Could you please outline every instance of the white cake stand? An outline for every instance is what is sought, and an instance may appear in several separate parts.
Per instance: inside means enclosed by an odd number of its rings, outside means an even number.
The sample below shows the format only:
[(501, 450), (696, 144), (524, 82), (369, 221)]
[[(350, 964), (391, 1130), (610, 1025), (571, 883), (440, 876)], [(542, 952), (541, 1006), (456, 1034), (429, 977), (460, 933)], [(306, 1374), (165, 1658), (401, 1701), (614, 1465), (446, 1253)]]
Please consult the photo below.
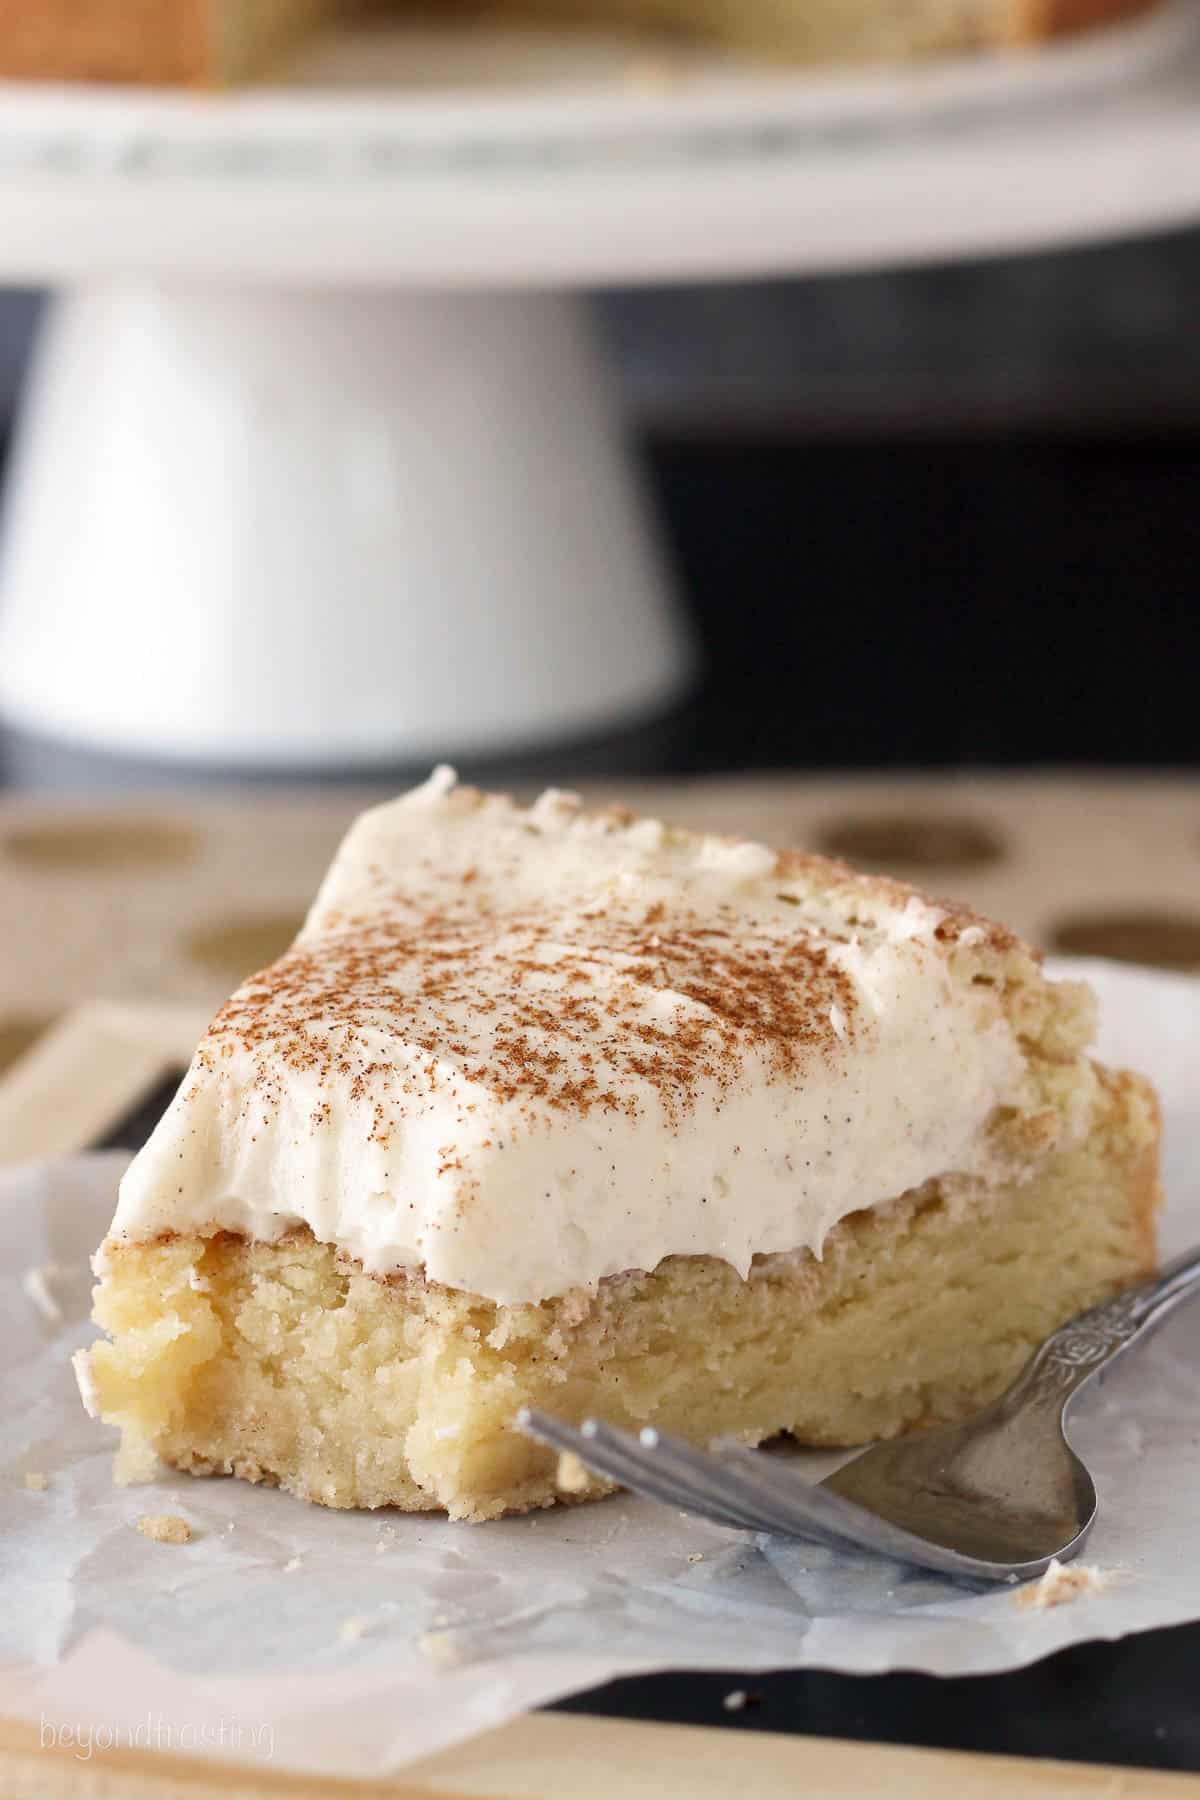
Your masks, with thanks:
[(629, 721), (662, 705), (687, 682), (691, 653), (622, 449), (620, 429), (574, 290), (594, 284), (805, 271), (1014, 250), (1200, 219), (1200, 52), (1196, 0), (1177, 0), (1148, 21), (1037, 52), (856, 75), (777, 75), (609, 40), (492, 32), (332, 34), (274, 84), (229, 98), (29, 87), (0, 90), (0, 278), (61, 285), (28, 400), (11, 490), (0, 618), (0, 707), (15, 726), (115, 752), (292, 767), (419, 759), (436, 752), (501, 752)]

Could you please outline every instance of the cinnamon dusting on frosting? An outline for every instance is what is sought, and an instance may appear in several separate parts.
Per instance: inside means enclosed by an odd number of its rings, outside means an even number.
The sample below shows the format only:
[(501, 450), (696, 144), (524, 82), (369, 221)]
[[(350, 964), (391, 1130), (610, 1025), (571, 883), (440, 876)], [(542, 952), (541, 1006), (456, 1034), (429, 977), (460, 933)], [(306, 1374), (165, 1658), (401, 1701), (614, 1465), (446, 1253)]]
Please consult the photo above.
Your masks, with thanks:
[[(294, 1074), (349, 1084), (350, 1099), (374, 1109), (404, 1092), (424, 1094), (457, 1075), (497, 1100), (589, 1115), (594, 1110), (636, 1112), (651, 1089), (677, 1125), (689, 1110), (698, 1083), (731, 1084), (753, 1051), (779, 1079), (794, 1075), (804, 1058), (836, 1050), (851, 1035), (858, 1002), (851, 980), (802, 924), (786, 939), (744, 917), (735, 933), (682, 908), (670, 930), (660, 930), (666, 910), (659, 901), (640, 917), (606, 915), (570, 923), (553, 912), (471, 923), (431, 913), (411, 924), (364, 918), (330, 936), (301, 944), (241, 988), (215, 1017), (197, 1060), (212, 1072), (237, 1050), (249, 1054), (256, 1065), (243, 1108), (279, 1105)], [(401, 1060), (374, 1054), (380, 1032), (404, 1042)], [(309, 1114), (315, 1130), (329, 1123), (329, 1102), (322, 1100)], [(371, 1135), (387, 1130), (378, 1111)]]
[(573, 797), (551, 791), (530, 808), (457, 787), (445, 771), (419, 790), (361, 818), (342, 846), (295, 946), (236, 993), (212, 1022), (179, 1095), (124, 1181), (113, 1237), (178, 1229), (184, 1219), (274, 1242), (301, 1222), (381, 1276), (407, 1269), (504, 1303), (586, 1288), (623, 1269), (653, 1268), (668, 1254), (717, 1254), (747, 1275), (756, 1256), (819, 1247), (837, 1219), (949, 1171), (984, 1175), (1000, 1164), (988, 1121), (1000, 1110), (1025, 1118), (1026, 1062), (993, 975), (976, 976), (1002, 935), (965, 911), (942, 910), (901, 884), (867, 880), (828, 860), (678, 830), (616, 809), (588, 815)]

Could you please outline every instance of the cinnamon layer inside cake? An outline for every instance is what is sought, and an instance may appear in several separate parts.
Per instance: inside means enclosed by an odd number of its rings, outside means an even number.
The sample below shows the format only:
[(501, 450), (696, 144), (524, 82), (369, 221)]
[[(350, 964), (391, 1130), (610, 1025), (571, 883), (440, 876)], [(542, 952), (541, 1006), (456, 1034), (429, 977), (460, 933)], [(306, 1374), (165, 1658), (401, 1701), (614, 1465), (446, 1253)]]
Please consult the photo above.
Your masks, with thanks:
[(109, 1245), (95, 1316), (115, 1338), (90, 1352), (97, 1410), (122, 1428), (125, 1475), (148, 1473), (157, 1458), (184, 1469), (278, 1483), (306, 1499), (337, 1507), (389, 1505), (477, 1520), (555, 1502), (555, 1457), (514, 1430), (517, 1409), (528, 1404), (576, 1421), (590, 1412), (633, 1427), (649, 1420), (700, 1443), (728, 1433), (754, 1444), (786, 1431), (809, 1445), (851, 1445), (969, 1413), (1000, 1391), (1054, 1326), (1152, 1267), (1157, 1200), (1157, 1117), (1152, 1092), (1136, 1076), (1100, 1074), (1085, 1135), (1048, 1155), (1027, 1178), (991, 1185), (967, 1178), (936, 1181), (836, 1225), (819, 1260), (807, 1251), (757, 1259), (748, 1280), (715, 1256), (670, 1256), (651, 1273), (627, 1273), (540, 1303), (503, 1305), (408, 1274), (379, 1280), (303, 1228), (270, 1245), (224, 1232)]

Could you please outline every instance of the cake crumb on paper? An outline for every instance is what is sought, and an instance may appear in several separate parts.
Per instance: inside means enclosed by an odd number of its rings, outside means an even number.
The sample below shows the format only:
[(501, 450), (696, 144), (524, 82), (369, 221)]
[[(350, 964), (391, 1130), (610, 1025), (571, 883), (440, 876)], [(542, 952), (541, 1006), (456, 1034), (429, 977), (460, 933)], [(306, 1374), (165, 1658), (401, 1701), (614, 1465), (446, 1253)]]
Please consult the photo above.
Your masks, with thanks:
[(688, 1554), (686, 1559), (689, 1564), (698, 1564), (704, 1560), (704, 1556), (702, 1552), (695, 1551)]
[(366, 1635), (372, 1622), (367, 1615), (352, 1615), (343, 1620), (339, 1630), (339, 1639), (343, 1642), (351, 1642), (358, 1641)]
[(184, 1544), (192, 1539), (192, 1528), (186, 1519), (177, 1514), (160, 1514), (156, 1515), (142, 1515), (136, 1522), (136, 1529), (147, 1538), (159, 1543)]
[(1104, 1592), (1124, 1579), (1127, 1572), (1120, 1569), (1104, 1571), (1092, 1565), (1064, 1565), (1054, 1558), (1043, 1575), (1036, 1581), (1019, 1588), (1013, 1595), (1014, 1603), (1025, 1610), (1041, 1610), (1067, 1603), (1077, 1598)]
[(303, 1561), (302, 1557), (298, 1555), (293, 1555), (283, 1566), (283, 1572), (293, 1572), (301, 1568)]
[(436, 1631), (423, 1634), (418, 1640), (418, 1648), (425, 1658), (439, 1668), (451, 1669), (459, 1666), (467, 1660), (451, 1633), (443, 1631)]
[(156, 1452), (145, 1442), (124, 1434), (113, 1461), (113, 1475), (116, 1485), (123, 1487), (146, 1484), (156, 1479), (162, 1467)]
[(585, 1465), (574, 1452), (563, 1452), (558, 1459), (555, 1480), (557, 1488), (563, 1492), (573, 1494), (582, 1493), (588, 1487), (591, 1477)]
[(26, 1470), (23, 1479), (26, 1490), (33, 1492), (45, 1492), (49, 1486), (49, 1477), (44, 1471), (36, 1470)]
[(60, 1267), (52, 1262), (27, 1268), (22, 1278), (22, 1287), (26, 1296), (49, 1324), (61, 1323), (64, 1317), (62, 1308), (52, 1290), (51, 1283), (58, 1280), (62, 1274)]

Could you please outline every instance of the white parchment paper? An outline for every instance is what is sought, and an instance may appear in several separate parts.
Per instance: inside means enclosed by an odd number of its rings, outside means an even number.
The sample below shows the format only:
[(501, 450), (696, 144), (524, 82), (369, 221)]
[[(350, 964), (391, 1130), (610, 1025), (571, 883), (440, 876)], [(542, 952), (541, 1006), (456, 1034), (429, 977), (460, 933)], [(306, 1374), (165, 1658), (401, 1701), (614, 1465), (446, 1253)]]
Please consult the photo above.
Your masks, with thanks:
[[(111, 1482), (112, 1433), (85, 1417), (68, 1363), (72, 1350), (90, 1340), (88, 1255), (107, 1227), (122, 1157), (28, 1166), (0, 1179), (0, 1709), (86, 1744), (137, 1743), (344, 1775), (386, 1772), (547, 1700), (614, 1676), (669, 1666), (742, 1670), (805, 1666), (860, 1673), (900, 1668), (950, 1674), (1011, 1670), (1070, 1643), (1200, 1618), (1200, 1304), (1186, 1309), (1077, 1405), (1073, 1438), (1098, 1480), (1102, 1509), (1085, 1560), (1125, 1576), (1104, 1591), (1043, 1612), (1018, 1607), (1011, 1589), (980, 1591), (874, 1558), (736, 1535), (628, 1497), (476, 1527), (416, 1516), (335, 1513), (234, 1481), (165, 1476), (150, 1486), (121, 1490)], [(1104, 1016), (1102, 1055), (1147, 1071), (1158, 1083), (1166, 1116), (1167, 1254), (1200, 1239), (1200, 981), (1095, 964), (1070, 966), (1100, 989)], [(142, 1514), (182, 1513), (194, 1536), (183, 1546), (154, 1543), (133, 1529)], [(818, 1477), (840, 1459), (799, 1454), (797, 1468)]]

